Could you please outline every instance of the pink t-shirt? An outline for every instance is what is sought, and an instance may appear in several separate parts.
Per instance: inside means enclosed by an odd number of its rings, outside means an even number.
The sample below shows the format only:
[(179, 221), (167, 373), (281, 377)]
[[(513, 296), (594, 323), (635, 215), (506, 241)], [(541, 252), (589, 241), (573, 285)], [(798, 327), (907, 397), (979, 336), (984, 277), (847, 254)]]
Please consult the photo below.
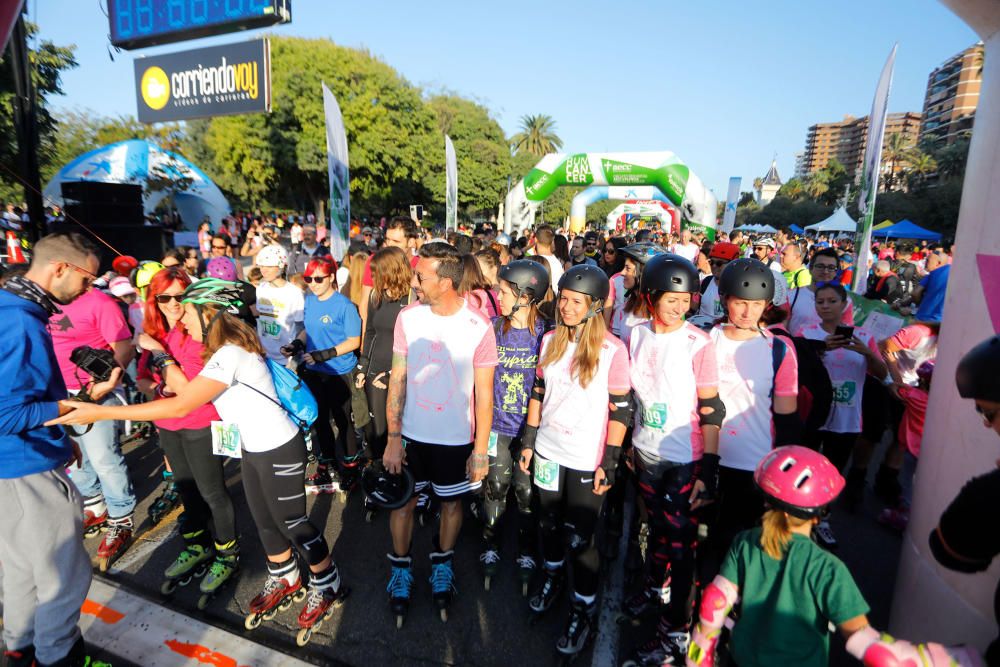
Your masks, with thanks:
[(786, 351), (776, 373), (774, 367), (773, 347), (776, 337), (768, 331), (748, 340), (738, 341), (728, 338), (724, 332), (724, 324), (711, 329), (710, 336), (715, 344), (720, 397), (726, 407), (726, 416), (720, 432), (719, 452), (722, 466), (734, 469), (752, 471), (760, 460), (773, 448), (774, 433), (771, 396), (798, 396), (798, 368), (794, 345), (786, 338), (782, 337)]
[[(474, 376), (476, 368), (496, 367), (498, 360), (494, 330), (489, 320), (465, 302), (458, 312), (450, 316), (443, 316), (433, 313), (429, 305), (415, 303), (401, 310), (394, 325), (393, 353), (407, 357), (407, 381), (401, 433), (409, 439), (437, 445), (463, 445), (473, 442), (475, 434)], [(492, 393), (492, 380), (489, 386)]]
[(92, 289), (68, 305), (60, 306), (61, 313), (50, 316), (49, 327), (58, 363), (68, 390), (79, 390), (82, 382), (90, 382), (90, 377), (69, 360), (72, 351), (79, 346), (88, 346), (99, 349), (110, 349), (113, 343), (130, 339), (131, 333), (122, 312), (114, 298), (97, 289)]
[(486, 290), (481, 289), (477, 289), (465, 295), (469, 304), (469, 306), (476, 309), (489, 319), (496, 317), (499, 313), (493, 304), (498, 304), (495, 294), (487, 294)]
[[(189, 336), (183, 335), (177, 327), (167, 333), (163, 346), (177, 361), (180, 368), (189, 381), (194, 379), (205, 366), (201, 356), (204, 346)], [(184, 417), (159, 420), (154, 422), (157, 427), (170, 431), (185, 429), (200, 429), (209, 427), (212, 421), (221, 420), (213, 403), (209, 402)], [(137, 363), (137, 379), (148, 379), (158, 383), (162, 380), (160, 375), (151, 371), (148, 367), (149, 352), (145, 350)]]
[(634, 446), (663, 460), (684, 463), (699, 460), (704, 453), (704, 442), (698, 414), (698, 388), (718, 386), (718, 371), (714, 344), (707, 333), (688, 323), (671, 333), (657, 334), (648, 322), (632, 328), (630, 344), (631, 367), (630, 372), (631, 384), (637, 401), (633, 442)]
[(905, 408), (898, 432), (898, 438), (908, 452), (915, 457), (919, 458), (925, 418), (929, 396), (926, 391), (918, 387), (903, 386), (899, 388), (899, 394), (905, 404)]
[[(607, 332), (600, 352), (597, 371), (589, 384), (583, 388), (572, 368), (577, 343), (570, 342), (561, 358), (544, 369), (540, 367), (536, 369), (536, 376), (545, 380), (545, 391), (535, 451), (545, 459), (574, 470), (591, 471), (596, 469), (602, 457), (607, 435), (609, 394), (626, 394), (630, 389), (628, 353), (622, 341)], [(541, 360), (555, 333), (550, 331), (543, 338), (539, 354)]]

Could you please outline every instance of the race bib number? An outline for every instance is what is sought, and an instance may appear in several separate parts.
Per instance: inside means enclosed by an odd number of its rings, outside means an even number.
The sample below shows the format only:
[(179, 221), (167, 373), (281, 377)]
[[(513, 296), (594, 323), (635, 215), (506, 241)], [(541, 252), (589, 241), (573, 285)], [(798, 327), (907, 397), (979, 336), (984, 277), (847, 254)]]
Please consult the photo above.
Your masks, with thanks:
[(546, 460), (542, 458), (536, 453), (534, 457), (534, 482), (537, 487), (544, 490), (555, 492), (559, 491), (559, 464), (555, 462)]
[(855, 381), (845, 381), (845, 382), (833, 384), (833, 402), (841, 406), (848, 407), (854, 407), (856, 403), (857, 385)]
[(241, 458), (241, 436), (237, 425), (220, 421), (211, 421), (212, 445), (213, 454), (220, 456), (225, 456), (238, 459)]
[(281, 332), (281, 327), (276, 321), (269, 321), (262, 319), (257, 320), (261, 324), (262, 333), (267, 336), (276, 338), (280, 336)]
[(666, 426), (667, 416), (667, 407), (665, 403), (654, 403), (647, 405), (643, 404), (642, 409), (642, 421), (643, 425), (649, 428), (658, 429), (662, 430)]
[(497, 452), (498, 434), (492, 431), (490, 433), (488, 445), (488, 456), (494, 458), (497, 456)]

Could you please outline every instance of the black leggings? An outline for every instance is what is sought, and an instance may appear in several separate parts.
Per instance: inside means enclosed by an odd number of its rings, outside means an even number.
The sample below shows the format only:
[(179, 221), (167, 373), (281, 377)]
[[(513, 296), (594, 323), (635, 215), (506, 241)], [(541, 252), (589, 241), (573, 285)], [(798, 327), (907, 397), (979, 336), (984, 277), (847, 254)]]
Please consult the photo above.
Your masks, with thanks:
[(694, 475), (697, 464), (693, 462), (684, 464), (653, 459), (643, 452), (636, 451), (634, 458), (639, 491), (645, 504), (650, 526), (648, 587), (658, 589), (665, 603), (661, 608), (661, 618), (672, 631), (686, 630), (691, 621), (694, 586), (698, 522), (692, 513), (689, 500), (696, 479)]
[(236, 538), (235, 518), (233, 502), (227, 490), (223, 466), (224, 458), (213, 454), (211, 429), (182, 429), (173, 431), (160, 428), (158, 432), (160, 445), (173, 470), (173, 477), (184, 506), (184, 533), (190, 533), (208, 529), (211, 521), (211, 531), (216, 541), (225, 545)]
[(291, 545), (295, 546), (304, 560), (311, 566), (317, 565), (329, 555), (329, 549), (321, 531), (310, 522), (306, 514), (306, 500), (304, 486), (306, 451), (304, 439), (300, 433), (278, 448), (265, 452), (242, 452), (242, 475), (247, 501), (267, 556), (276, 556), (285, 552)]
[(364, 388), (371, 416), (371, 421), (368, 428), (369, 437), (367, 441), (371, 450), (369, 454), (373, 460), (381, 460), (387, 445), (387, 421), (386, 414), (388, 387), (390, 374), (386, 372), (379, 381), (385, 388), (374, 387), (373, 381), (377, 375), (370, 372), (366, 378)]
[(506, 510), (508, 494), (512, 480), (519, 513), (519, 554), (533, 556), (536, 550), (535, 541), (535, 523), (532, 511), (532, 482), (530, 474), (521, 471), (520, 466), (516, 463), (520, 455), (520, 439), (498, 434), (491, 434), (491, 438), (496, 437), (496, 456), (489, 456), (489, 467), (485, 487), (484, 539), (487, 544), (495, 547), (499, 540), (498, 535), (500, 521)]
[(707, 507), (710, 525), (703, 558), (699, 568), (702, 582), (710, 582), (719, 571), (733, 538), (739, 533), (758, 524), (765, 511), (763, 494), (756, 488), (753, 479), (754, 472), (750, 470), (742, 470), (719, 466), (719, 499)]
[[(323, 462), (343, 464), (346, 458), (353, 458), (357, 453), (357, 442), (351, 418), (352, 398), (351, 390), (352, 374), (332, 375), (308, 371), (301, 374), (317, 402), (318, 416), (314, 426), (319, 450), (319, 457)], [(331, 425), (331, 420), (336, 428), (336, 435)]]
[(605, 496), (593, 493), (594, 471), (580, 471), (559, 466), (557, 491), (542, 490), (535, 482), (535, 490), (539, 499), (539, 518), (544, 556), (547, 563), (562, 563), (566, 557), (567, 545), (574, 562), (573, 573), (573, 589), (577, 595), (587, 597), (596, 595), (598, 586), (599, 556), (594, 541), (594, 533)]
[(859, 437), (860, 433), (838, 433), (820, 430), (806, 436), (804, 444), (810, 448), (819, 451), (831, 461), (837, 469), (843, 473)]

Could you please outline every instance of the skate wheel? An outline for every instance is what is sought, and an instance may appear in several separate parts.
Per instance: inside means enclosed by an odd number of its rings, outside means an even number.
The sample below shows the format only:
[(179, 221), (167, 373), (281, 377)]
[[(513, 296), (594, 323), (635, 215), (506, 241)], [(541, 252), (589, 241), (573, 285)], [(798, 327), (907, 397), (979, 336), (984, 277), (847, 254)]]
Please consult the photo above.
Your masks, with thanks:
[(197, 602), (197, 606), (198, 610), (204, 611), (207, 607), (212, 598), (212, 594), (206, 593), (200, 596)]
[(402, 628), (405, 620), (405, 616), (403, 615), (396, 615), (396, 629), (398, 630)]
[(490, 575), (486, 575), (484, 579), (484, 590), (488, 592), (489, 591), (491, 590), (491, 577)]
[(270, 621), (274, 619), (278, 612), (278, 608), (274, 608), (266, 612), (262, 616), (263, 620)]
[(448, 618), (448, 611), (445, 607), (439, 610), (439, 612), (440, 618), (442, 622), (447, 622)]
[(525, 581), (526, 582), (522, 582), (521, 593), (522, 591), (522, 597), (527, 597), (529, 593), (529, 582)]
[(296, 638), (296, 642), (297, 646), (302, 647), (306, 646), (310, 641), (312, 636), (313, 630), (310, 628), (303, 628), (297, 633)]
[(285, 611), (292, 606), (293, 602), (291, 598), (286, 598), (278, 607), (278, 611)]
[(292, 599), (296, 602), (300, 602), (304, 600), (307, 594), (307, 590), (303, 588), (295, 593)]
[(177, 581), (169, 579), (164, 581), (160, 589), (161, 594), (165, 596), (170, 596), (176, 591), (177, 585)]
[(373, 510), (367, 510), (364, 515), (364, 521), (367, 523), (372, 523), (374, 519), (375, 514)]
[(246, 617), (244, 625), (245, 629), (249, 630), (253, 630), (257, 628), (261, 625), (262, 619), (260, 616), (254, 613), (251, 613)]

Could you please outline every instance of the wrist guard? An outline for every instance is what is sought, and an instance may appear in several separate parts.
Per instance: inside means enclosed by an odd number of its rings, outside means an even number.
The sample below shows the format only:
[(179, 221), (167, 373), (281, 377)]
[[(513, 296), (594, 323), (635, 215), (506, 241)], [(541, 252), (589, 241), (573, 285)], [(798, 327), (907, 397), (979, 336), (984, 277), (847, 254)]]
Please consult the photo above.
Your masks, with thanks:
[(175, 365), (177, 362), (169, 352), (158, 351), (152, 352), (149, 358), (149, 368), (162, 375), (165, 368), (170, 365)]
[(714, 500), (718, 495), (719, 470), (718, 472), (720, 458), (718, 454), (704, 453), (700, 461), (697, 475), (698, 479), (705, 484), (705, 489), (699, 498), (705, 501)]
[(606, 444), (604, 450), (602, 461), (599, 467), (604, 471), (605, 475), (602, 485), (607, 486), (613, 486), (615, 482), (615, 477), (618, 463), (623, 449), (619, 446), (614, 446), (610, 444)]
[(305, 351), (305, 345), (303, 341), (296, 338), (287, 345), (283, 346), (279, 349), (282, 355), (289, 357), (297, 356)]
[(528, 449), (534, 451), (538, 428), (537, 426), (532, 426), (525, 424), (521, 440), (521, 450)]
[(336, 347), (326, 348), (326, 349), (309, 351), (309, 353), (315, 363), (319, 364), (338, 356)]

